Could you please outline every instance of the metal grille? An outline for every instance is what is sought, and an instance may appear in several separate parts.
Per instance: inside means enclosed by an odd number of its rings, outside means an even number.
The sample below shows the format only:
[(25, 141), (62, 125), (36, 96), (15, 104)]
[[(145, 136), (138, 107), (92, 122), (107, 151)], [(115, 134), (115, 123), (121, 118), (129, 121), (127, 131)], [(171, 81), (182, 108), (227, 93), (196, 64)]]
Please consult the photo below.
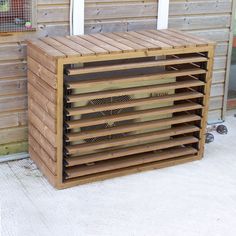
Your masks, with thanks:
[[(92, 113), (84, 114), (81, 117), (81, 119), (97, 118), (105, 116), (120, 114), (122, 113), (134, 111), (134, 108), (120, 108), (122, 109), (117, 109), (104, 111)], [(88, 105), (93, 105), (112, 104), (118, 102), (126, 102), (130, 100), (131, 100), (130, 96), (119, 96), (117, 97), (112, 97), (99, 99), (95, 99), (88, 102)], [(82, 127), (80, 131), (85, 131), (96, 130), (100, 129), (100, 130), (112, 127), (115, 127), (120, 125), (129, 124), (133, 123), (133, 120), (126, 120), (124, 121), (115, 122), (111, 123), (107, 123), (93, 126)], [(93, 138), (89, 139), (85, 139), (84, 141), (90, 143), (92, 142), (96, 142), (106, 140), (111, 140), (111, 139), (123, 137), (127, 135), (126, 133), (121, 133), (119, 134), (111, 135)]]
[(33, 30), (32, 10), (33, 10), (32, 4), (33, 0), (0, 0), (0, 32), (16, 32), (29, 31)]

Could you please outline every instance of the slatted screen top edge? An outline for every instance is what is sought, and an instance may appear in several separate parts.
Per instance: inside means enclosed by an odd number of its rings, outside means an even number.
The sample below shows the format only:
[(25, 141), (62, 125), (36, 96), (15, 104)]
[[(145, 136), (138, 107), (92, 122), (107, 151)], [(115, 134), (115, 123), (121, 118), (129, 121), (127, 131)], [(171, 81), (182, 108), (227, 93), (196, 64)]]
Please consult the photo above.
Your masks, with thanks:
[(28, 67), (29, 141), (29, 151), (31, 157), (53, 186), (59, 189), (90, 182), (147, 170), (169, 166), (199, 159), (203, 157), (206, 124), (212, 75), (212, 69), (215, 43), (213, 42), (171, 29), (166, 30), (151, 30), (121, 33), (119, 32), (78, 36), (44, 38), (28, 42), (27, 59)]

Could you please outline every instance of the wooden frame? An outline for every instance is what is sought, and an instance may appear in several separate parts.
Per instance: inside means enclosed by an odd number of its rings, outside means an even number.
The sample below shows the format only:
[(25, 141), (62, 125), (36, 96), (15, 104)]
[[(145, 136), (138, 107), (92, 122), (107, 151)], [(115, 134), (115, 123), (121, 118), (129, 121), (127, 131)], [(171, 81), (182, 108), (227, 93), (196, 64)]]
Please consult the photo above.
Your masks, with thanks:
[[(212, 71), (215, 43), (191, 36), (175, 30), (152, 31), (104, 34), (66, 37), (46, 38), (40, 40), (28, 42), (28, 56), (29, 106), (29, 150), (31, 157), (53, 185), (60, 189), (90, 182), (128, 174), (146, 170), (155, 169), (201, 159), (204, 152), (205, 133), (209, 100), (209, 96), (212, 77)], [(113, 109), (122, 106), (130, 106), (134, 104), (149, 104), (154, 100), (159, 102), (175, 101), (174, 106), (156, 108), (127, 114), (131, 119), (149, 114), (156, 115), (180, 112), (180, 116), (155, 120), (141, 124), (140, 127), (147, 128), (150, 122), (151, 126), (162, 127), (169, 124), (171, 128), (161, 132), (157, 130), (152, 132), (152, 137), (159, 138), (177, 136), (173, 139), (154, 142), (133, 147), (131, 144), (140, 139), (149, 141), (151, 137), (146, 134), (136, 134), (129, 138), (118, 139), (107, 143), (102, 142), (95, 144), (90, 144), (75, 146), (66, 146), (66, 152), (70, 155), (82, 151), (91, 151), (91, 149), (115, 147), (125, 143), (132, 146), (115, 150), (107, 148), (106, 152), (94, 153), (65, 159), (65, 136), (72, 140), (78, 140), (75, 136), (65, 133), (64, 124), (70, 124), (65, 119), (65, 113), (68, 116), (75, 115), (83, 109), (84, 113), (94, 111), (87, 107), (65, 110), (63, 97), (67, 88), (87, 87), (94, 81), (69, 83), (65, 89), (64, 72), (71, 74), (84, 74), (98, 71), (102, 68), (107, 71), (121, 70), (125, 68), (140, 67), (161, 65), (166, 67), (167, 72), (162, 75), (159, 72), (159, 79), (165, 79), (174, 75), (180, 79), (172, 84), (174, 89), (180, 89), (180, 94), (166, 95), (162, 97), (131, 100), (128, 104), (110, 104), (108, 108)], [(114, 121), (126, 119), (127, 115), (121, 114), (98, 120), (80, 120), (73, 128), (103, 123), (107, 119)], [(156, 77), (142, 75), (139, 79), (138, 75), (126, 77), (127, 81), (148, 81)], [(122, 94), (139, 92), (145, 90), (143, 86), (139, 88), (122, 89)], [(93, 65), (96, 61), (96, 66), (90, 66), (79, 69), (75, 68), (68, 68), (69, 63), (73, 65), (80, 63)], [(84, 166), (84, 162), (101, 161), (97, 167)], [(156, 85), (149, 88), (154, 91), (161, 91), (166, 85)], [(94, 94), (94, 98), (108, 96), (110, 91)], [(104, 135), (104, 132), (117, 132), (115, 128), (98, 131)], [(125, 125), (124, 130), (133, 130), (136, 125)], [(111, 64), (115, 60), (121, 61), (123, 66)], [(127, 59), (136, 60), (136, 63), (122, 62)], [(186, 93), (185, 88), (194, 88), (191, 93)], [(106, 83), (106, 80), (93, 80), (97, 83)], [(85, 94), (74, 99), (86, 99)], [(193, 137), (180, 135), (184, 134), (193, 133)], [(113, 82), (118, 82), (123, 78), (114, 78)], [(118, 159), (123, 155), (128, 155), (127, 159)], [(160, 57), (167, 56), (164, 60), (154, 59)], [(104, 106), (95, 109), (107, 109), (108, 105)], [(117, 95), (121, 93), (117, 90), (112, 93)], [(141, 61), (150, 58), (155, 61)], [(190, 124), (184, 127), (174, 125)], [(182, 147), (181, 144), (188, 144), (191, 146)], [(109, 63), (105, 66), (98, 63)], [(117, 129), (120, 133), (123, 126)], [(176, 146), (176, 150), (168, 149)], [(146, 35), (153, 35), (152, 39)], [(186, 103), (179, 103), (180, 99)], [(66, 101), (73, 102), (72, 98)], [(148, 153), (155, 150), (157, 153)], [(66, 171), (67, 177), (62, 174)], [(167, 83), (170, 89), (171, 83)], [(110, 39), (105, 41), (105, 37)], [(183, 79), (188, 76), (188, 80)], [(89, 137), (86, 133), (84, 137)], [(189, 98), (192, 102), (188, 103)]]

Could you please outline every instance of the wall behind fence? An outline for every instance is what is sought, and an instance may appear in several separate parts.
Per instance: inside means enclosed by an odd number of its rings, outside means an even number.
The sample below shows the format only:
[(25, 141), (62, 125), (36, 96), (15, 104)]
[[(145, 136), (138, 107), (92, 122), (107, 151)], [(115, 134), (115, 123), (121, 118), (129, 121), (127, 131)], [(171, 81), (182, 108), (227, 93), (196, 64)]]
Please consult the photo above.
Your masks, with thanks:
[[(69, 33), (69, 0), (38, 0), (37, 19), (38, 28), (36, 32), (21, 33), (0, 35), (0, 155), (17, 152), (27, 151), (27, 93), (26, 82), (27, 78), (26, 73), (26, 40), (34, 38), (46, 36), (65, 35)], [(210, 105), (210, 120), (214, 120), (221, 119), (225, 82), (226, 63), (227, 59), (232, 7), (232, 0), (223, 0), (219, 1), (215, 0), (172, 0), (170, 3), (170, 16), (169, 27), (181, 29), (192, 33), (201, 36), (217, 41), (213, 80)], [(151, 0), (86, 0), (85, 9), (85, 32), (90, 33), (133, 30), (150, 29), (156, 29), (157, 7), (157, 1)]]

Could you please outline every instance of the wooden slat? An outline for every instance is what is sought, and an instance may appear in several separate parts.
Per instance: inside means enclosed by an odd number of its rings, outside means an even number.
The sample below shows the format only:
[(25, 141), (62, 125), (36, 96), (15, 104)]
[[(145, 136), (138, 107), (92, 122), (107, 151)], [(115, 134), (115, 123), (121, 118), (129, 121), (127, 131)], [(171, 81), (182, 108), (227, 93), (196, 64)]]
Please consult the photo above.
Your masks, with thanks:
[(93, 37), (91, 36), (93, 35), (86, 35), (82, 36), (78, 36), (86, 40), (87, 41), (105, 49), (106, 50), (110, 53), (122, 53), (122, 50), (107, 43)]
[[(180, 76), (195, 75), (202, 74), (206, 73), (206, 70), (200, 69), (188, 69), (184, 70), (172, 71), (167, 71), (160, 73), (149, 74), (145, 75), (129, 76), (125, 77), (126, 84), (127, 83), (152, 80), (154, 79), (157, 80), (163, 79), (167, 79)], [(116, 78), (100, 79), (82, 80), (78, 82), (74, 81), (75, 82), (66, 82), (67, 88), (70, 89), (82, 88), (87, 87), (99, 85), (104, 83), (108, 86), (109, 85), (114, 85), (115, 83), (119, 83), (124, 81), (124, 77), (120, 77)], [(68, 96), (69, 100), (68, 101), (72, 102), (73, 96)]]
[(182, 46), (177, 43), (174, 42), (169, 39), (162, 36), (163, 35), (158, 35), (151, 33), (153, 32), (147, 31), (138, 31), (138, 33), (150, 38), (161, 42), (169, 45), (170, 49), (175, 47), (176, 48), (182, 48)]
[(121, 37), (129, 40), (136, 43), (137, 44), (138, 44), (145, 47), (147, 51), (150, 50), (156, 50), (161, 49), (160, 46), (158, 46), (154, 44), (147, 41), (145, 41), (132, 35), (128, 33), (122, 32), (118, 33), (113, 33)]
[(106, 35), (105, 36), (119, 42), (124, 44), (132, 48), (136, 51), (145, 51), (146, 47), (143, 46), (136, 43), (132, 41), (122, 37), (116, 34), (112, 33), (105, 33), (102, 35)]
[(165, 37), (165, 34), (157, 34), (156, 35), (155, 30), (150, 30), (146, 31), (141, 31), (142, 34), (148, 37), (153, 38), (157, 40), (161, 41), (168, 44), (172, 46), (172, 48), (184, 48), (184, 45), (181, 44), (172, 40), (168, 37)]
[(104, 35), (100, 34), (99, 35), (97, 34), (93, 34), (92, 36), (98, 39), (104, 41), (102, 42), (106, 42), (115, 47), (120, 49), (124, 52), (130, 52), (135, 50), (129, 46), (126, 45), (114, 40), (109, 38)]
[(55, 40), (72, 49), (82, 55), (94, 55), (95, 53), (87, 48), (80, 45), (75, 42), (70, 40), (69, 38), (63, 37), (54, 37)]
[(67, 36), (67, 38), (68, 38), (72, 41), (80, 45), (89, 49), (95, 53), (96, 54), (106, 54), (110, 52), (106, 50), (105, 49), (94, 44), (80, 37), (76, 36)]
[(192, 41), (194, 40), (189, 40), (185, 37), (174, 32), (164, 29), (165, 30), (160, 30), (161, 33), (165, 33), (167, 37), (173, 38), (176, 41), (181, 43), (187, 47), (191, 46), (192, 47), (196, 47), (198, 43), (194, 42)]
[(117, 127), (113, 127), (100, 130), (82, 131), (83, 132), (70, 133), (66, 134), (68, 140), (81, 140), (85, 139), (98, 137), (123, 133), (131, 132), (139, 130), (139, 131), (144, 130), (151, 129), (168, 126), (168, 125), (172, 125), (189, 122), (198, 121), (202, 118), (201, 117), (196, 115), (189, 114), (187, 115), (180, 115), (175, 117), (162, 119), (155, 120), (143, 122), (139, 122), (132, 124), (125, 125), (121, 125)]
[(155, 45), (162, 49), (168, 49), (172, 48), (172, 46), (168, 44), (163, 42), (156, 39), (154, 39), (142, 34), (142, 32), (136, 32), (132, 31), (128, 33), (133, 36), (134, 36), (139, 39), (142, 40), (146, 41)]
[(41, 40), (54, 48), (60, 51), (68, 57), (69, 56), (80, 56), (81, 54), (74, 50), (69, 47), (68, 47), (52, 38), (47, 37), (45, 38), (41, 38)]
[(166, 159), (154, 162), (147, 163), (139, 165), (113, 170), (90, 175), (82, 176), (78, 178), (75, 178), (64, 180), (63, 184), (60, 188), (65, 188), (72, 187), (76, 185), (79, 185), (89, 183), (96, 181), (100, 181), (108, 179), (132, 174), (138, 173), (142, 171), (145, 171), (158, 169), (172, 166), (187, 163), (193, 161), (199, 160), (198, 155), (194, 154), (194, 155), (179, 156), (175, 158)]
[(30, 57), (27, 57), (27, 65), (29, 70), (33, 72), (33, 73), (39, 77), (45, 82), (53, 88), (55, 89), (57, 88), (56, 75), (40, 64), (36, 61)]
[(155, 162), (172, 158), (186, 156), (192, 154), (196, 154), (197, 150), (191, 147), (181, 147), (177, 148), (172, 148), (168, 150), (154, 153), (138, 155), (136, 155), (122, 159), (117, 159), (111, 160), (104, 162), (94, 164), (96, 165), (86, 166), (78, 166), (70, 168), (66, 168), (65, 173), (66, 171), (67, 177), (65, 178), (73, 178), (86, 175), (89, 175), (101, 172), (109, 171), (122, 168), (135, 166), (140, 165), (147, 163)]
[(53, 160), (51, 158), (48, 154), (43, 148), (43, 146), (41, 146), (30, 134), (29, 137), (29, 145), (34, 151), (36, 153), (40, 156), (41, 159), (52, 173), (55, 175), (56, 175), (56, 162)]
[(82, 107), (68, 108), (66, 111), (69, 116), (75, 115), (78, 114), (83, 114), (96, 112), (103, 111), (119, 109), (138, 106), (144, 105), (148, 105), (156, 103), (160, 103), (173, 101), (186, 100), (195, 98), (199, 98), (205, 96), (201, 93), (192, 91), (190, 92), (180, 93), (176, 94), (157, 97), (153, 97), (140, 99), (136, 99), (125, 102), (114, 102), (110, 104), (92, 105), (90, 105)]
[(27, 109), (27, 95), (25, 94), (20, 95), (0, 96), (0, 114), (6, 113), (18, 110)]
[(15, 144), (19, 142), (19, 143), (24, 142), (27, 140), (27, 130), (28, 132), (27, 126), (20, 126), (18, 127), (14, 127), (2, 129), (0, 129), (0, 149), (1, 147), (0, 151), (1, 155), (0, 153), (1, 156), (3, 151), (4, 152), (2, 149), (5, 145), (8, 146), (8, 144), (15, 143)]
[(26, 126), (27, 124), (28, 118), (27, 111), (23, 110), (18, 110), (16, 111), (4, 113), (0, 113), (0, 129), (4, 129), (13, 127)]
[(181, 39), (185, 42), (187, 42), (195, 46), (198, 46), (196, 45), (201, 46), (199, 45), (203, 46), (207, 46), (209, 44), (202, 44), (197, 40), (193, 39), (189, 37), (184, 36), (184, 35), (177, 33), (168, 29), (169, 30), (162, 30), (162, 32), (166, 33), (166, 34), (171, 36), (169, 37), (175, 37), (179, 39)]
[(38, 105), (37, 101), (33, 101), (35, 100), (31, 98), (31, 95), (29, 95), (28, 100), (28, 108), (33, 111), (42, 122), (46, 124), (49, 129), (53, 132), (56, 133), (56, 120), (49, 115), (45, 110)]
[(43, 80), (39, 77), (29, 70), (28, 71), (28, 82), (36, 89), (53, 103), (56, 103), (56, 90), (55, 90), (50, 86)]
[(65, 57), (65, 54), (46, 43), (40, 40), (34, 40), (32, 41), (27, 41), (28, 44), (37, 50), (40, 49), (47, 55), (53, 57), (57, 58), (60, 57)]
[[(33, 58), (35, 60), (40, 64), (44, 66), (46, 68), (53, 73), (56, 73), (57, 67), (56, 63), (57, 57), (51, 56), (53, 55), (48, 55), (49, 53), (42, 50), (39, 44), (39, 47), (33, 46), (29, 41), (27, 48), (27, 57)], [(65, 55), (63, 54), (64, 56), (62, 57), (65, 57)], [(40, 42), (44, 43), (41, 41), (40, 41)], [(20, 43), (19, 46), (21, 45)]]
[(216, 43), (208, 39), (205, 39), (204, 37), (204, 39), (198, 36), (198, 37), (191, 34), (183, 33), (185, 32), (177, 30), (175, 29), (172, 28), (168, 29), (168, 30), (176, 33), (185, 37), (186, 39), (194, 41), (197, 44), (201, 44), (201, 46), (208, 45), (212, 45), (213, 43), (213, 45)]
[(152, 85), (139, 87), (118, 89), (114, 90), (104, 91), (94, 92), (79, 94), (69, 95), (68, 98), (71, 102), (72, 100), (76, 101), (89, 100), (103, 98), (107, 98), (116, 96), (131, 95), (132, 95), (149, 92), (150, 93), (154, 92), (167, 91), (174, 89), (184, 88), (200, 86), (201, 86), (205, 85), (203, 81), (192, 79), (182, 81), (157, 85)]
[(43, 110), (47, 112), (51, 117), (56, 118), (56, 105), (53, 103), (42, 94), (35, 88), (33, 87), (31, 83), (28, 83), (28, 92), (31, 98), (35, 101), (41, 106)]
[[(133, 146), (124, 148), (116, 149), (110, 151), (106, 151), (100, 152), (93, 154), (89, 154), (76, 157), (71, 157), (66, 159), (66, 160), (69, 164), (69, 161), (74, 159), (75, 160), (87, 158), (86, 164), (87, 163), (89, 163), (104, 160), (116, 158), (136, 154), (147, 152), (160, 150), (178, 146), (183, 145), (185, 145), (195, 143), (199, 141), (197, 138), (190, 136), (184, 136), (186, 137), (181, 137), (175, 138), (168, 140), (160, 141), (146, 144)], [(79, 150), (78, 149), (75, 149), (68, 151), (68, 154), (72, 155), (73, 154), (79, 154)]]
[(194, 103), (188, 102), (190, 103), (186, 103), (162, 108), (157, 108), (142, 110), (141, 111), (127, 112), (123, 114), (105, 116), (97, 118), (83, 119), (71, 121), (67, 121), (66, 124), (70, 129), (73, 128), (86, 127), (86, 126), (102, 124), (111, 122), (115, 122), (127, 120), (131, 120), (145, 117), (155, 115), (171, 114), (176, 112), (180, 112), (192, 110), (201, 109), (202, 105)]
[(36, 164), (37, 166), (42, 172), (46, 177), (50, 183), (54, 186), (56, 186), (56, 185), (57, 180), (55, 179), (58, 178), (54, 175), (53, 174), (41, 159), (39, 155), (30, 147), (29, 146), (29, 151), (30, 157)]
[[(193, 125), (184, 125), (172, 128), (158, 131), (151, 132), (138, 134), (134, 135), (130, 135), (126, 137), (119, 138), (108, 140), (97, 142), (79, 144), (75, 145), (71, 145), (65, 146), (65, 147), (69, 154), (75, 150), (79, 153), (88, 152), (92, 152), (90, 151), (106, 148), (116, 147), (122, 145), (128, 145), (147, 142), (151, 142), (154, 140), (162, 138), (170, 137), (178, 135), (191, 133), (194, 132), (199, 131), (199, 128)], [(83, 159), (84, 163), (87, 163), (87, 159)]]
[(78, 75), (90, 73), (95, 73), (107, 71), (125, 70), (129, 69), (142, 68), (146, 68), (159, 66), (163, 66), (179, 64), (194, 63), (207, 61), (207, 59), (208, 58), (199, 56), (199, 57), (178, 58), (172, 59), (167, 59), (155, 61), (142, 62), (130, 63), (114, 65), (108, 65), (100, 66), (88, 67), (71, 69), (67, 69), (66, 71), (67, 75)]
[(30, 121), (29, 124), (29, 133), (33, 138), (37, 140), (37, 141), (44, 149), (48, 154), (52, 160), (57, 161), (56, 150), (48, 141), (33, 125), (33, 123), (32, 125)]
[(28, 114), (30, 123), (36, 127), (40, 133), (44, 136), (53, 147), (56, 147), (56, 137), (55, 133), (50, 130), (37, 116), (33, 111), (29, 109), (29, 110)]
[(178, 38), (173, 36), (172, 37), (165, 32), (164, 32), (160, 30), (156, 31), (158, 30), (152, 30), (148, 31), (156, 35), (161, 36), (169, 40), (171, 40), (169, 41), (173, 43), (172, 44), (175, 48), (178, 47), (194, 47), (195, 45), (193, 44)]

